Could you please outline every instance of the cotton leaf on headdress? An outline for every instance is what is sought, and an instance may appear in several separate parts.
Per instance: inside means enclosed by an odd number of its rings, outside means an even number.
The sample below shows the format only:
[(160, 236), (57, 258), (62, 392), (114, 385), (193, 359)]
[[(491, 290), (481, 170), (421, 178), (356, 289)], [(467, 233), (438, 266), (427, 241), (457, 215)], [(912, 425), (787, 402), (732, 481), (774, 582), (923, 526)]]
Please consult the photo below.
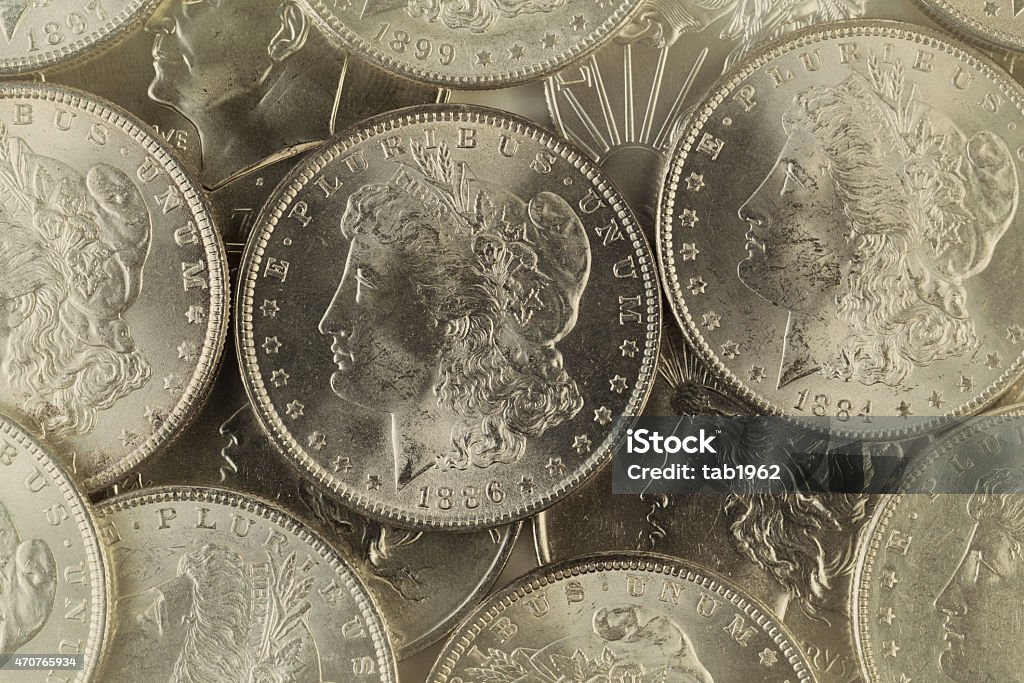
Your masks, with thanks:
[(257, 657), (256, 669), (267, 668), (279, 674), (283, 680), (290, 680), (304, 668), (300, 656), (304, 649), (302, 633), (294, 633), (295, 629), (304, 627), (304, 618), (312, 607), (307, 598), (313, 584), (313, 578), (302, 576), (297, 566), (296, 553), (292, 553), (281, 563), (268, 551), (270, 574), (270, 612)]
[(529, 658), (524, 651), (518, 649), (511, 655), (501, 650), (488, 647), (486, 667), (472, 667), (467, 669), (467, 674), (480, 683), (515, 683), (531, 671), (522, 665), (522, 661), (529, 662)]
[(0, 300), (14, 299), (30, 293), (42, 287), (52, 275), (51, 271), (40, 250), (31, 244), (27, 236), (21, 230), (2, 230), (0, 234)]

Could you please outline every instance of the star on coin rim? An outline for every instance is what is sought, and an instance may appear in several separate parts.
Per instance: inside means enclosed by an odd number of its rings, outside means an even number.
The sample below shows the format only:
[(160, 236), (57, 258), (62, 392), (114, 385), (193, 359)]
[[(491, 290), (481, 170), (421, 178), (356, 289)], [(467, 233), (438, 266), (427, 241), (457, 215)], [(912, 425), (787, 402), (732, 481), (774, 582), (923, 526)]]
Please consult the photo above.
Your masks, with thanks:
[[(994, 44), (1012, 50), (1019, 51), (1024, 50), (1024, 33), (1017, 35), (1004, 31), (991, 24), (981, 21), (967, 15), (946, 0), (918, 0), (925, 11), (940, 23), (954, 29), (968, 33), (972, 38)], [(992, 16), (993, 24), (1005, 24), (1006, 18)]]
[[(315, 22), (327, 34), (356, 55), (386, 70), (427, 84), (458, 89), (493, 89), (522, 84), (547, 76), (587, 56), (612, 39), (642, 5), (641, 0), (618, 0), (618, 8), (584, 35), (571, 41), (570, 45), (555, 55), (538, 62), (531, 60), (522, 66), (488, 73), (464, 74), (448, 74), (414, 65), (412, 60), (404, 61), (395, 58), (385, 49), (374, 44), (373, 40), (361, 36), (342, 22), (326, 5), (326, 0), (304, 0)], [(451, 30), (450, 40), (456, 44), (461, 37), (455, 30)], [(472, 48), (468, 48), (470, 56), (477, 57)], [(568, 32), (563, 38), (572, 39)]]
[(42, 83), (13, 83), (0, 85), (0, 100), (40, 100), (66, 106), (89, 116), (101, 119), (105, 124), (127, 136), (155, 161), (156, 166), (165, 173), (171, 186), (180, 193), (184, 207), (194, 225), (206, 260), (209, 279), (206, 330), (195, 364), (195, 369), (184, 384), (174, 408), (166, 412), (161, 426), (125, 455), (116, 454), (110, 460), (110, 464), (88, 478), (76, 477), (75, 482), (86, 492), (93, 493), (114, 484), (147, 458), (173, 441), (192, 420), (211, 391), (228, 335), (229, 288), (226, 250), (212, 219), (212, 214), (200, 184), (179, 162), (176, 155), (160, 135), (147, 132), (150, 128), (130, 113), (91, 94), (65, 86)]
[[(163, 0), (130, 0), (124, 10), (102, 22), (94, 30), (88, 30), (72, 43), (61, 43), (59, 47), (47, 43), (40, 55), (27, 56), (27, 50), (18, 57), (0, 58), (0, 74), (10, 76), (71, 65), (95, 55), (126, 36), (145, 19), (150, 15), (150, 11)], [(45, 39), (41, 39), (41, 43), (46, 43)]]
[[(71, 521), (75, 522), (76, 530), (80, 533), (86, 560), (92, 573), (97, 574), (103, 584), (101, 590), (95, 591), (96, 586), (91, 587), (96, 594), (89, 597), (93, 611), (90, 629), (95, 635), (86, 645), (82, 653), (84, 666), (72, 680), (77, 683), (93, 680), (98, 666), (102, 663), (104, 650), (110, 639), (113, 592), (112, 567), (100, 536), (97, 522), (98, 516), (86, 493), (74, 484), (70, 475), (60, 464), (57, 458), (35, 438), (26, 432), (11, 419), (0, 415), (0, 433), (34, 458), (36, 464), (58, 487)], [(74, 506), (66, 503), (78, 499), (80, 505)], [(60, 607), (55, 604), (54, 612)]]
[(464, 619), (445, 644), (427, 679), (427, 683), (452, 683), (455, 679), (450, 677), (462, 654), (468, 652), (474, 644), (475, 638), (513, 605), (526, 600), (533, 594), (566, 579), (606, 571), (625, 572), (629, 571), (678, 579), (711, 592), (740, 612), (750, 621), (749, 625), (759, 627), (779, 649), (783, 656), (782, 661), (793, 667), (794, 683), (812, 683), (815, 679), (793, 640), (767, 608), (732, 590), (715, 574), (680, 559), (646, 552), (612, 553), (605, 552), (568, 560), (540, 567), (493, 594)]
[[(945, 457), (959, 445), (977, 435), (985, 426), (1009, 420), (1019, 420), (1024, 414), (1024, 403), (1016, 403), (985, 414), (969, 427), (952, 433), (937, 441), (915, 465), (909, 468), (902, 478), (900, 488), (894, 493), (885, 495), (882, 501), (875, 509), (862, 530), (854, 564), (855, 570), (852, 578), (851, 611), (850, 622), (853, 627), (854, 644), (860, 666), (860, 672), (865, 681), (883, 681), (873, 649), (872, 622), (875, 617), (869, 610), (872, 577), (876, 569), (883, 574), (880, 552), (885, 548), (889, 537), (888, 530), (904, 497), (920, 495), (920, 490), (915, 485), (936, 461)], [(898, 581), (893, 580), (887, 588), (892, 588)]]
[[(305, 160), (277, 188), (256, 222), (241, 262), (237, 300), (235, 336), (244, 386), (259, 422), (278, 448), (307, 474), (365, 516), (401, 527), (423, 530), (448, 529), (471, 530), (497, 527), (529, 517), (569, 495), (611, 458), (611, 448), (625, 428), (626, 421), (618, 421), (602, 442), (591, 451), (592, 464), (569, 468), (570, 474), (545, 492), (524, 503), (492, 513), (479, 512), (461, 518), (447, 517), (432, 511), (405, 510), (389, 502), (369, 499), (361, 488), (346, 483), (310, 455), (272, 403), (261, 375), (259, 347), (253, 326), (257, 318), (255, 287), (270, 238), (285, 212), (281, 211), (323, 168), (360, 144), (410, 125), (456, 123), (491, 126), (536, 142), (592, 183), (591, 187), (617, 216), (634, 253), (653, 256), (653, 251), (623, 198), (601, 172), (579, 149), (526, 119), (510, 113), (479, 106), (438, 104), (398, 113), (391, 112), (366, 120), (346, 137), (335, 138)], [(658, 277), (653, 266), (638, 270), (647, 298), (646, 332), (638, 332), (640, 356), (637, 374), (629, 379), (633, 382), (623, 416), (640, 415), (653, 384), (661, 338), (662, 311)]]
[(256, 498), (224, 489), (194, 486), (166, 486), (124, 493), (103, 501), (95, 506), (95, 516), (101, 520), (120, 511), (156, 503), (202, 503), (227, 506), (255, 516), (271, 524), (279, 525), (295, 537), (318, 558), (325, 561), (343, 583), (343, 587), (356, 604), (377, 655), (376, 667), (383, 683), (398, 683), (396, 659), (388, 634), (379, 610), (364, 583), (342, 554), (284, 510), (266, 504)]
[[(945, 53), (976, 69), (993, 84), (1009, 103), (1024, 112), (1024, 86), (1017, 84), (993, 61), (968, 45), (954, 44), (951, 36), (921, 26), (886, 20), (849, 20), (836, 27), (812, 27), (775, 41), (755, 52), (717, 83), (716, 87), (704, 97), (685, 120), (685, 130), (673, 152), (666, 169), (657, 217), (656, 252), (664, 289), (672, 311), (686, 338), (715, 376), (740, 398), (750, 403), (759, 413), (797, 418), (786, 413), (783, 407), (764, 398), (737, 374), (726, 367), (704, 336), (685, 295), (684, 280), (688, 281), (690, 259), (675, 257), (672, 231), (682, 189), (684, 168), (695, 154), (703, 127), (715, 118), (718, 107), (739, 84), (774, 60), (797, 50), (840, 38), (880, 37), (907, 41)], [(1024, 371), (1024, 355), (1020, 355), (985, 391), (976, 391), (971, 400), (940, 416), (914, 421), (904, 426), (873, 431), (833, 422), (830, 428), (835, 434), (863, 438), (888, 438), (933, 430), (950, 417), (975, 414), (1001, 396)], [(683, 235), (686, 229), (679, 227), (675, 230)], [(679, 239), (692, 239), (688, 235)]]

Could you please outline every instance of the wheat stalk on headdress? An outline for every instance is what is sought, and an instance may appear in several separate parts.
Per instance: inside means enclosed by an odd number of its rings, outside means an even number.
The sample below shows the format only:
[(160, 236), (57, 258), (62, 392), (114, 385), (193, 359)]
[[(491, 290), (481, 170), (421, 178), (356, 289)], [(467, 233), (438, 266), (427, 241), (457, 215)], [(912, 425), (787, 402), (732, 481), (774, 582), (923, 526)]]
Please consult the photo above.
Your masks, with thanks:
[(28, 191), (19, 178), (19, 174), (15, 171), (11, 158), (9, 133), (6, 125), (0, 120), (0, 191), (6, 190), (10, 197), (19, 203), (25, 211), (32, 212), (35, 207), (35, 202)]

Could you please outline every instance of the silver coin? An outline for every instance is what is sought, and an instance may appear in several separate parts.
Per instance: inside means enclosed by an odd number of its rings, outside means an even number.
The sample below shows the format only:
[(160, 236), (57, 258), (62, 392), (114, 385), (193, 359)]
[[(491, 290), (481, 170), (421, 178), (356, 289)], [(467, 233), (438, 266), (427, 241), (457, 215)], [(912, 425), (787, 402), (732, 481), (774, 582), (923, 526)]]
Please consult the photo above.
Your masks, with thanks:
[(640, 218), (642, 225), (652, 233), (656, 222), (658, 186), (669, 155), (682, 130), (685, 113), (695, 106), (720, 76), (760, 45), (802, 28), (834, 21), (864, 17), (901, 20), (917, 24), (931, 22), (912, 0), (826, 0), (811, 2), (796, 0), (647, 0), (615, 39), (585, 59), (545, 79), (546, 101), (560, 133), (582, 147), (610, 175)]
[(387, 74), (353, 57), (331, 44), (296, 0), (249, 0), (245, 2), (194, 2), (163, 0), (145, 23), (137, 27), (115, 47), (101, 54), (47, 74), (47, 80), (87, 90), (120, 105), (153, 126), (208, 191), (214, 217), (235, 266), (263, 201), (305, 150), (312, 149), (336, 131), (372, 115), (406, 106), (443, 101), (448, 93)]
[(1019, 149), (1024, 147), (1024, 132), (1019, 123), (1024, 100), (1019, 87), (983, 58), (935, 34), (890, 22), (857, 22), (803, 34), (755, 56), (721, 83), (694, 115), (672, 161), (661, 202), (659, 249), (670, 299), (687, 336), (728, 387), (768, 414), (831, 416), (851, 435), (868, 436), (877, 430), (871, 416), (958, 416), (979, 410), (1009, 387), (1022, 373), (1024, 303), (1002, 295), (1015, 279), (1024, 241), (1019, 238)]
[[(2, 673), (3, 679), (30, 682), (56, 681), (82, 683), (91, 680), (100, 661), (109, 626), (109, 572), (90, 505), (50, 454), (14, 422), (0, 416), (0, 477), (4, 481), (0, 497), (0, 666), (15, 667)], [(81, 668), (64, 670), (27, 670), (17, 666), (15, 660), (20, 655), (81, 657)]]
[[(607, 460), (621, 428), (612, 418), (639, 413), (649, 390), (660, 333), (660, 302), (648, 245), (616, 193), (579, 153), (532, 125), (490, 109), (438, 106), (376, 119), (316, 152), (278, 188), (262, 214), (245, 256), (238, 309), (238, 339), (246, 384), (260, 418), (280, 448), (355, 509), (401, 526), (467, 529), (493, 526), (526, 516), (565, 495)], [(337, 469), (338, 458), (346, 458), (352, 469)]]
[(84, 488), (92, 491), (110, 483), (173, 438), (194, 413), (210, 389), (227, 332), (227, 277), (224, 248), (211, 222), (203, 194), (166, 147), (138, 121), (84, 93), (51, 85), (13, 84), (0, 87), (0, 183), (3, 187), (4, 228), (0, 233), (0, 311), (0, 408), (46, 440)]
[(603, 0), (599, 2), (581, 2), (577, 0), (485, 0), (469, 3), (458, 0), (380, 0), (357, 3), (326, 0), (304, 0), (327, 32), (356, 54), (384, 68), (410, 78), (434, 84), (465, 89), (502, 87), (523, 83), (552, 72), (587, 54), (611, 38), (637, 8), (639, 0)]
[(54, 3), (47, 0), (8, 0), (0, 6), (0, 31), (3, 35), (0, 41), (0, 74), (13, 74), (48, 68), (82, 57), (122, 37), (151, 10), (159, 0), (60, 0)]
[(429, 683), (452, 683), (481, 680), (490, 683), (538, 683), (550, 681), (601, 681), (711, 683), (715, 681), (790, 682), (814, 680), (785, 628), (731, 583), (688, 564), (657, 555), (635, 554), (594, 556), (543, 568), (494, 595), (453, 634), (428, 679)]
[(132, 682), (168, 677), (182, 681), (288, 681), (320, 683), (357, 681), (396, 682), (395, 664), (380, 615), (363, 586), (342, 557), (292, 518), (254, 499), (223, 491), (193, 487), (170, 487), (120, 496), (97, 507), (102, 533), (116, 571), (116, 596), (113, 601), (114, 631), (100, 680)]
[[(870, 682), (915, 681), (954, 681), (958, 683), (1019, 680), (1022, 660), (1018, 650), (1008, 646), (1021, 628), (1019, 530), (1014, 524), (1021, 505), (1024, 483), (1019, 406), (999, 412), (1000, 417), (978, 419), (941, 442), (907, 476), (901, 493), (887, 497), (872, 517), (862, 545), (855, 582), (854, 620), (864, 676)], [(976, 491), (968, 496), (944, 491)]]
[(851, 626), (850, 595), (856, 545), (873, 502), (863, 495), (817, 495), (757, 496), (744, 494), (679, 496), (645, 494), (641, 496), (611, 495), (611, 473), (606, 469), (572, 496), (535, 517), (536, 552), (542, 564), (609, 551), (638, 551), (655, 552), (678, 558), (726, 578), (770, 609), (773, 617), (786, 626), (816, 679), (822, 683), (848, 683), (861, 679)]
[[(110, 494), (168, 485), (221, 486), (270, 501), (301, 520), (333, 546), (342, 551), (379, 606), (399, 660), (406, 659), (443, 637), (489, 590), (504, 567), (520, 530), (518, 524), (480, 532), (453, 533), (405, 531), (364, 518), (341, 505), (318, 485), (303, 476), (280, 453), (261, 428), (249, 404), (235, 363), (226, 359), (207, 404), (178, 440), (136, 469), (129, 479), (119, 483)], [(350, 465), (340, 458), (336, 464), (341, 472)]]
[(1019, 0), (919, 0), (923, 5), (953, 27), (965, 31), (973, 36), (1009, 49), (1019, 51), (1024, 49), (1024, 6)]

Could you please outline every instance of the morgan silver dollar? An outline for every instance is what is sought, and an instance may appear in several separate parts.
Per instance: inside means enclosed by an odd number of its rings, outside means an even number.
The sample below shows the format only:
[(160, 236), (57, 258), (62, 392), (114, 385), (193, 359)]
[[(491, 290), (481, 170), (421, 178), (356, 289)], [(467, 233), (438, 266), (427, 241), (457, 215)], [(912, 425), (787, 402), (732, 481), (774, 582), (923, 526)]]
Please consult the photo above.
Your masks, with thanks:
[(206, 681), (291, 681), (297, 683), (395, 683), (395, 664), (380, 615), (362, 585), (341, 556), (290, 517), (254, 499), (223, 491), (193, 487), (176, 487), (128, 494), (103, 503), (97, 510), (104, 539), (116, 570), (115, 624), (108, 655), (100, 680), (109, 683), (134, 683), (147, 680)]
[(494, 526), (527, 516), (568, 493), (608, 460), (621, 428), (613, 417), (638, 414), (649, 392), (660, 335), (660, 300), (648, 245), (619, 196), (580, 153), (523, 120), (482, 108), (435, 106), (379, 118), (324, 146), (280, 185), (262, 213), (244, 259), (238, 312), (238, 342), (247, 388), (261, 420), (283, 451), (357, 510), (400, 526), (467, 529)]
[(638, 6), (638, 0), (480, 0), (466, 3), (462, 0), (363, 0), (359, 2), (327, 0), (304, 0), (326, 31), (357, 55), (400, 75), (437, 85), (467, 89), (503, 87), (532, 80), (552, 72), (581, 57), (611, 38)]
[[(343, 552), (379, 607), (398, 659), (406, 659), (440, 639), (487, 593), (500, 575), (519, 534), (519, 524), (479, 531), (455, 534), (439, 531), (415, 531), (395, 528), (357, 514), (295, 468), (266, 435), (249, 404), (236, 364), (226, 358), (208, 403), (176, 442), (139, 466), (128, 479), (114, 487), (122, 492), (167, 485), (216, 486), (259, 497), (296, 516), (331, 545)], [(338, 462), (339, 471), (351, 466), (343, 459)]]
[(814, 680), (785, 628), (730, 584), (682, 562), (655, 555), (638, 554), (598, 555), (542, 568), (493, 596), (464, 622), (448, 642), (427, 683), (454, 683), (477, 681), (492, 683), (591, 683), (607, 681), (637, 683), (705, 683), (742, 681), (746, 683), (794, 683)]
[[(99, 664), (109, 625), (109, 573), (90, 505), (55, 459), (34, 439), (9, 419), (0, 416), (0, 532), (0, 679), (32, 683), (88, 683)], [(30, 670), (20, 662), (42, 656), (55, 658), (78, 657), (78, 668)]]
[(83, 56), (122, 37), (156, 5), (159, 0), (5, 0), (0, 7), (0, 74), (22, 73), (52, 67)]
[(1020, 88), (986, 59), (939, 35), (890, 22), (849, 22), (827, 30), (809, 31), (759, 54), (730, 74), (696, 111), (673, 158), (661, 199), (659, 250), (670, 300), (687, 336), (728, 387), (768, 414), (832, 417), (843, 430), (862, 437), (876, 433), (871, 416), (943, 416), (975, 413), (1006, 390), (1022, 372), (1024, 301), (1004, 295), (1015, 283), (1024, 245), (1024, 214), (1019, 212), (1024, 100)]
[(957, 683), (1019, 680), (1023, 661), (1018, 650), (1010, 646), (1022, 632), (1020, 547), (1024, 540), (1020, 524), (1024, 510), (1024, 433), (1019, 406), (1011, 406), (990, 417), (975, 418), (938, 443), (912, 466), (898, 494), (887, 496), (871, 518), (861, 549), (855, 582), (854, 621), (864, 678), (872, 683), (911, 681), (950, 681)]
[(1020, 0), (918, 0), (944, 22), (977, 38), (1017, 51), (1024, 49), (1024, 3)]
[(227, 272), (223, 245), (212, 224), (202, 193), (161, 141), (141, 123), (85, 93), (49, 85), (13, 84), (0, 87), (0, 360), (0, 409), (48, 442), (82, 487), (92, 491), (112, 482), (174, 437), (209, 392), (226, 335)]

